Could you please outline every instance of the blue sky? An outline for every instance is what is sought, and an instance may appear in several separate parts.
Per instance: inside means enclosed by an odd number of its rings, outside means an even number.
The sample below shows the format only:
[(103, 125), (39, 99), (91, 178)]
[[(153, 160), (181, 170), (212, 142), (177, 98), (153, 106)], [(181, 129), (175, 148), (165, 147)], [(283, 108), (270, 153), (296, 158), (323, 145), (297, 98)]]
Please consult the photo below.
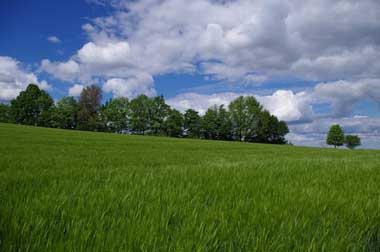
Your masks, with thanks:
[(57, 99), (67, 95), (77, 96), (85, 85), (95, 84), (102, 87), (105, 99), (115, 96), (124, 96), (132, 98), (141, 93), (152, 96), (162, 94), (170, 105), (181, 110), (193, 108), (202, 112), (213, 104), (227, 104), (239, 95), (254, 95), (269, 111), (288, 123), (290, 127), (289, 140), (299, 145), (324, 146), (324, 137), (331, 123), (340, 123), (347, 132), (362, 136), (363, 148), (380, 148), (380, 142), (380, 21), (380, 3), (375, 0), (354, 1), (348, 0), (329, 1), (273, 0), (240, 0), (230, 1), (208, 0), (195, 0), (190, 2), (183, 0), (143, 0), (137, 1), (115, 0), (60, 1), (28, 0), (7, 0), (0, 3), (0, 101), (7, 102), (13, 98), (31, 82), (35, 82)]

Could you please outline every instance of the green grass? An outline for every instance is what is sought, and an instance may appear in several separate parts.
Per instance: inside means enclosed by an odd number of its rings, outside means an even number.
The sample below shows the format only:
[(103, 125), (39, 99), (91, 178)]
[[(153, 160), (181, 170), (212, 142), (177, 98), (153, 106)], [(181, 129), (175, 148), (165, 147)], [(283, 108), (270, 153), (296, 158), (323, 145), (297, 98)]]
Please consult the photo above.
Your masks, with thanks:
[(135, 136), (61, 130), (0, 124), (0, 251), (248, 251), (380, 251), (380, 152), (365, 150), (356, 151), (238, 143)]

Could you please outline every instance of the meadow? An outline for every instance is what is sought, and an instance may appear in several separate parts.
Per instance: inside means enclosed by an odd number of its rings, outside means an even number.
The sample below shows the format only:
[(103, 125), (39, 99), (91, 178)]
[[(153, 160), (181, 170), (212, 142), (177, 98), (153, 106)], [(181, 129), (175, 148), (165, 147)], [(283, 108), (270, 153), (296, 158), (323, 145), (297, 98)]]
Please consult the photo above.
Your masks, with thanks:
[(0, 124), (0, 251), (240, 251), (380, 251), (380, 151), (370, 150), (342, 150), (272, 145), (125, 135), (52, 129), (6, 124)]

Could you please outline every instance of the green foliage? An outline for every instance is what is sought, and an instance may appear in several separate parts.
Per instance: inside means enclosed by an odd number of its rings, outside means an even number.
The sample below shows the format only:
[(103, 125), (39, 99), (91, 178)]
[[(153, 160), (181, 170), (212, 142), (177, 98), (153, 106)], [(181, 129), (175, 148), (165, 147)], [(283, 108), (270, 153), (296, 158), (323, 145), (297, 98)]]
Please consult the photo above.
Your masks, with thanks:
[(148, 105), (149, 103), (149, 124), (151, 132), (154, 135), (161, 135), (163, 134), (165, 130), (164, 129), (165, 125), (164, 124), (165, 120), (169, 115), (171, 113), (170, 108), (170, 106), (166, 104), (163, 96), (156, 96), (158, 97), (150, 98)]
[(326, 142), (328, 145), (332, 145), (336, 148), (337, 146), (341, 146), (344, 144), (345, 140), (343, 129), (342, 130), (341, 126), (336, 124), (337, 125), (332, 125), (328, 133)]
[(1, 104), (0, 102), (0, 122), (5, 122), (3, 123), (11, 122), (12, 120), (11, 113), (11, 109), (9, 105), (7, 104)]
[(50, 123), (51, 127), (57, 128), (68, 129), (75, 129), (77, 125), (77, 117), (79, 109), (79, 106), (77, 102), (74, 97), (68, 96), (70, 97), (64, 97), (59, 100), (56, 105), (56, 106), (51, 109), (50, 117)]
[(191, 138), (200, 138), (201, 134), (201, 118), (198, 113), (198, 112), (192, 109), (189, 109), (185, 111), (184, 116), (184, 126), (187, 136)]
[(129, 105), (130, 117), (130, 124), (131, 130), (135, 132), (135, 133), (142, 134), (144, 135), (145, 133), (149, 128), (150, 104), (150, 98), (145, 95), (139, 95), (139, 96), (132, 100), (131, 101)]
[(175, 137), (179, 137), (182, 136), (183, 130), (182, 125), (183, 127), (183, 117), (181, 113), (177, 110), (173, 109), (172, 108), (169, 112), (168, 116), (165, 121), (164, 124), (164, 128), (167, 136)]
[(377, 251), (379, 247), (380, 230), (379, 151), (363, 150), (351, 151), (256, 144), (245, 144), (237, 142), (208, 141), (171, 138), (131, 136), (41, 128), (6, 124), (0, 124), (0, 251), (215, 251)]
[(222, 106), (214, 106), (208, 109), (202, 119), (202, 131), (205, 139), (224, 140), (230, 140), (232, 137), (232, 123), (229, 112), (225, 109), (222, 104)]
[(128, 110), (129, 103), (128, 98), (121, 97), (119, 98), (115, 98), (108, 101), (103, 105), (101, 107), (98, 113), (98, 119), (99, 127), (98, 125), (100, 131), (107, 131), (112, 132), (119, 133), (128, 128), (128, 118), (129, 108)]
[(20, 92), (20, 93), (15, 99), (11, 101), (11, 112), (13, 120), (16, 123), (29, 125), (42, 126), (48, 126), (49, 109), (53, 106), (54, 103), (52, 99), (44, 90), (40, 90), (38, 86), (34, 84), (29, 84), (25, 91)]
[(285, 138), (285, 136), (289, 131), (289, 130), (285, 122), (281, 121), (279, 121), (276, 117), (272, 115), (267, 111), (263, 111), (260, 116), (258, 123), (256, 132), (257, 132), (253, 139), (254, 142), (264, 143), (281, 144), (286, 144), (287, 142)]
[(85, 130), (97, 130), (97, 113), (101, 105), (102, 96), (102, 92), (99, 86), (92, 85), (87, 87), (82, 90), (79, 100), (78, 124), (78, 129)]
[(236, 99), (230, 103), (229, 108), (231, 115), (232, 121), (234, 128), (234, 135), (237, 140), (244, 141), (252, 141), (257, 132), (257, 127), (261, 113), (262, 113), (263, 108), (260, 104), (254, 97), (250, 96), (245, 97), (241, 96)]
[(346, 135), (345, 139), (345, 143), (346, 147), (350, 149), (354, 149), (359, 146), (361, 145), (361, 140), (359, 136), (355, 135)]

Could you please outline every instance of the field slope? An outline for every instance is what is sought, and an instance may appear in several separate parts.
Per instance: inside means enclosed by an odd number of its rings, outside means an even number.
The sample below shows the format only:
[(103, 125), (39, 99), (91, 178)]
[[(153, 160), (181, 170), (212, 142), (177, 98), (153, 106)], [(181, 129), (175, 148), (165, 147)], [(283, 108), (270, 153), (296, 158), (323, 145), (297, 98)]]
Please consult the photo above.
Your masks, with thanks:
[(363, 150), (356, 151), (278, 146), (225, 142), (134, 136), (61, 130), (0, 124), (0, 251), (344, 251), (380, 251), (380, 152)]

